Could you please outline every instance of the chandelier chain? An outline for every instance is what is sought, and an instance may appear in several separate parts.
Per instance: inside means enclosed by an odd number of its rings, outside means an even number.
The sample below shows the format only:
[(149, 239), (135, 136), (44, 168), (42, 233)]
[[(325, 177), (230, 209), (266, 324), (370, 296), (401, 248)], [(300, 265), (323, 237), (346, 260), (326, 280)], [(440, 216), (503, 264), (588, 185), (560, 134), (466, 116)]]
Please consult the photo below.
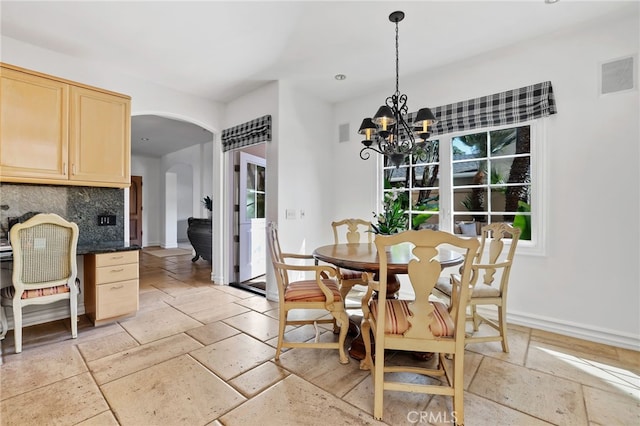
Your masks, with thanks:
[(395, 33), (396, 31), (395, 38), (396, 61), (396, 94), (399, 94), (399, 40), (399, 29), (398, 20), (397, 22), (396, 20), (395, 25), (396, 26)]

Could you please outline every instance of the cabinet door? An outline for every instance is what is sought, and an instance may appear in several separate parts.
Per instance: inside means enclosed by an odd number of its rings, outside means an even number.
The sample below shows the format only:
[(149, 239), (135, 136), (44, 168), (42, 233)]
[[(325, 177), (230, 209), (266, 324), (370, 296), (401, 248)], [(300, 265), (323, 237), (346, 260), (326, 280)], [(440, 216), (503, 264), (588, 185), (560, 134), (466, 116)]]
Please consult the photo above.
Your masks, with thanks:
[(42, 77), (5, 68), (0, 68), (0, 175), (4, 181), (6, 177), (44, 179), (67, 179), (68, 159), (68, 115), (69, 85)]
[(71, 167), (69, 179), (90, 182), (102, 182), (128, 184), (130, 180), (130, 103), (129, 99), (110, 94), (78, 87), (71, 86), (70, 142), (69, 146)]

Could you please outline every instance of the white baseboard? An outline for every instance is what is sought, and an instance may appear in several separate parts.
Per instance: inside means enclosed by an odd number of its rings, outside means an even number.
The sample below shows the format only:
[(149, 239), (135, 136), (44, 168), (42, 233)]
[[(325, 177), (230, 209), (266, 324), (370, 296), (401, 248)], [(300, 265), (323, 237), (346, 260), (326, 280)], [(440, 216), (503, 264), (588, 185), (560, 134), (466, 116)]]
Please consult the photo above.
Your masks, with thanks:
[[(507, 322), (532, 328), (551, 332), (571, 337), (579, 338), (585, 340), (638, 351), (640, 350), (640, 336), (608, 329), (600, 328), (587, 325), (564, 321), (553, 318), (540, 316), (528, 313), (510, 311), (507, 315)], [(478, 310), (480, 313), (495, 317), (495, 309), (485, 308), (478, 306)]]

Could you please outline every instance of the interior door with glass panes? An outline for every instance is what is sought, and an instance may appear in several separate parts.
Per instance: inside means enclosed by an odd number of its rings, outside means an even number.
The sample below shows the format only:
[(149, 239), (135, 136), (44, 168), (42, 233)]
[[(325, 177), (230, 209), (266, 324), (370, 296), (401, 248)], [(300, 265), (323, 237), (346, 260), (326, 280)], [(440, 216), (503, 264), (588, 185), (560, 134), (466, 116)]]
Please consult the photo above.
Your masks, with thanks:
[(241, 283), (266, 274), (266, 253), (265, 210), (266, 188), (265, 184), (266, 168), (266, 160), (241, 151), (240, 155), (239, 234), (239, 282)]

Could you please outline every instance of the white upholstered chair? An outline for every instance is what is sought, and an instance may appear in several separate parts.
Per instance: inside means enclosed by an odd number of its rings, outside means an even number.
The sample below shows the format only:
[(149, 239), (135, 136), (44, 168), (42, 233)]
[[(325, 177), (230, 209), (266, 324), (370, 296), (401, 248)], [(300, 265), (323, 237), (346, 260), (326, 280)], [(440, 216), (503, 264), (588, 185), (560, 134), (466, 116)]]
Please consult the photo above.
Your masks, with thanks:
[[(270, 223), (268, 227), (268, 238), (271, 257), (278, 287), (279, 307), (279, 329), (275, 360), (279, 360), (282, 348), (309, 347), (327, 349), (338, 349), (340, 363), (347, 364), (349, 361), (345, 351), (345, 341), (349, 325), (348, 318), (340, 292), (336, 269), (328, 265), (307, 265), (305, 261), (313, 261), (313, 257), (309, 255), (282, 252), (279, 241), (276, 224)], [(284, 337), (286, 326), (297, 326), (311, 323), (316, 329), (316, 337), (314, 341), (301, 342), (285, 341)], [(290, 320), (287, 315), (293, 310), (308, 310), (312, 311), (323, 310), (327, 311), (332, 318), (306, 319)], [(339, 328), (338, 342), (320, 342), (317, 324), (334, 323), (334, 329)], [(311, 272), (315, 276), (311, 279), (294, 279), (292, 274), (307, 274)]]
[[(356, 219), (350, 218), (332, 222), (331, 224), (333, 232), (335, 244), (346, 243), (372, 243), (374, 235), (371, 222), (360, 219)], [(355, 285), (367, 286), (367, 282), (363, 278), (362, 271), (358, 271), (344, 268), (339, 268), (340, 276), (340, 289), (342, 297), (345, 302), (345, 309), (360, 309), (360, 304), (352, 305), (347, 305), (347, 295)]]
[[(474, 333), (469, 333), (466, 340), (467, 343), (501, 341), (503, 352), (509, 352), (506, 321), (507, 307), (507, 293), (511, 268), (521, 231), (506, 223), (493, 223), (482, 227), (480, 248), (474, 259), (472, 267), (472, 277), (471, 281), (472, 289), (468, 303), (468, 315), (467, 320), (472, 321)], [(441, 277), (438, 282), (434, 291), (435, 296), (450, 299), (451, 295), (451, 277)], [(489, 305), (497, 308), (497, 321), (496, 321), (478, 313), (476, 307), (481, 305), (485, 306)], [(478, 331), (480, 323), (485, 323), (497, 331), (499, 335), (473, 335)]]
[(75, 223), (69, 222), (54, 214), (39, 214), (24, 222), (16, 224), (11, 228), (10, 237), (13, 253), (12, 286), (3, 288), (0, 292), (2, 307), (0, 311), (2, 326), (2, 339), (6, 335), (8, 324), (6, 310), (12, 307), (14, 327), (15, 353), (22, 352), (22, 308), (28, 305), (53, 303), (62, 300), (69, 300), (72, 338), (77, 338), (77, 298), (78, 294), (76, 252), (78, 236), (78, 228)]
[[(369, 288), (362, 302), (363, 315), (362, 335), (365, 342), (366, 356), (360, 368), (371, 370), (374, 387), (373, 417), (380, 420), (383, 416), (383, 396), (385, 391), (399, 391), (452, 396), (456, 421), (461, 425), (464, 421), (463, 392), (463, 378), (465, 323), (465, 303), (468, 296), (472, 260), (479, 246), (477, 239), (465, 239), (446, 232), (430, 230), (412, 230), (389, 236), (377, 235), (375, 241), (380, 261), (379, 281), (374, 281), (368, 273)], [(387, 250), (398, 244), (413, 244), (413, 258), (408, 264), (408, 277), (416, 296), (413, 300), (387, 299)], [(465, 257), (460, 278), (456, 280), (453, 301), (449, 307), (439, 301), (431, 301), (429, 297), (441, 273), (441, 266), (437, 258), (438, 248), (444, 245), (459, 249)], [(428, 352), (437, 353), (437, 366), (422, 366), (414, 362), (400, 365), (400, 360), (387, 364), (385, 350)], [(440, 384), (421, 384), (414, 378), (415, 374), (440, 378)], [(375, 356), (371, 348), (370, 329), (374, 332)]]

